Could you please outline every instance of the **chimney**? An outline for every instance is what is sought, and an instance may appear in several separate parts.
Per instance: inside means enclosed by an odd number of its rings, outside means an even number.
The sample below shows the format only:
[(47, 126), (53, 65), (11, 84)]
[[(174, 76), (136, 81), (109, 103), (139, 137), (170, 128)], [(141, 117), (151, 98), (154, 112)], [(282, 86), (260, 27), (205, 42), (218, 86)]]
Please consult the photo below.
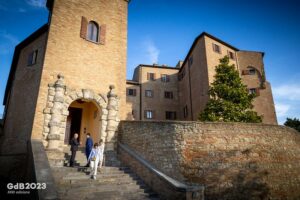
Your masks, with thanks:
[(179, 60), (176, 66), (176, 68), (181, 68), (183, 63), (183, 61)]

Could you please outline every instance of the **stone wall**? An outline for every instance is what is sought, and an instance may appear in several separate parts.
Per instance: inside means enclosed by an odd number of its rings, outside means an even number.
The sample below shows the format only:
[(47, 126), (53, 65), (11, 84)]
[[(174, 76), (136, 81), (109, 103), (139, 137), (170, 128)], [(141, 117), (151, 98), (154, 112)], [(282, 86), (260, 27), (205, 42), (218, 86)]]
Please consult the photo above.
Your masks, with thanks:
[(204, 184), (205, 186), (205, 199), (295, 199), (300, 198), (300, 134), (294, 130), (283, 126), (256, 124), (230, 123), (174, 122), (160, 122), (122, 121), (119, 128), (119, 136), (120, 142), (125, 144), (138, 153), (160, 170), (168, 175), (181, 181)]

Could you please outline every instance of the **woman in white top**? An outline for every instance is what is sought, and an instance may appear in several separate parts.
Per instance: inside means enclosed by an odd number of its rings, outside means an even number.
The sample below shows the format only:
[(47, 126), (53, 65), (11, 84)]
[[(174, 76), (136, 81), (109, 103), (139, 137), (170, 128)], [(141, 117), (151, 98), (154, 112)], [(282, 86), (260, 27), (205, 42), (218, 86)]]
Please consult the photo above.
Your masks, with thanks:
[(91, 171), (90, 174), (92, 179), (96, 179), (98, 163), (99, 163), (101, 156), (101, 149), (100, 151), (98, 143), (95, 143), (93, 148), (88, 158), (88, 162), (90, 162)]
[(104, 144), (102, 139), (100, 139), (99, 143), (99, 147), (98, 147), (100, 151), (100, 154), (99, 167), (101, 170), (103, 161), (104, 153)]

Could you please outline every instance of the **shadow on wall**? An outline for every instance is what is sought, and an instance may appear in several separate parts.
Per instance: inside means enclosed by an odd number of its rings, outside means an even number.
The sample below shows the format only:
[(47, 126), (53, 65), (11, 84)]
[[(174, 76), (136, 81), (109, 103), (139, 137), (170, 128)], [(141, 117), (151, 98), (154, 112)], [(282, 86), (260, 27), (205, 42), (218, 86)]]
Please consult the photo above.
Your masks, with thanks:
[[(264, 178), (268, 175), (268, 171), (259, 171), (258, 166), (254, 162), (249, 162), (249, 168), (247, 169), (240, 170), (235, 176), (231, 177), (230, 183), (225, 181), (223, 184), (223, 188), (216, 192), (211, 193), (206, 195), (206, 199), (235, 199), (239, 200), (250, 199), (268, 199), (270, 190), (268, 186), (264, 181)], [(221, 182), (224, 180), (216, 180)], [(208, 190), (211, 191), (213, 190)]]
[[(211, 162), (207, 165), (199, 170), (202, 172), (202, 176), (194, 176), (190, 174), (185, 174), (186, 177), (189, 176), (189, 182), (200, 183), (205, 183), (206, 188), (205, 191), (205, 198), (210, 200), (211, 199), (232, 199), (236, 200), (253, 199), (268, 199), (270, 195), (270, 189), (265, 181), (269, 174), (270, 173), (266, 170), (259, 169), (258, 163), (254, 161), (250, 161), (242, 164), (240, 162), (240, 166), (235, 166), (228, 163), (224, 160), (218, 160), (218, 161), (211, 159)], [(233, 159), (236, 155), (240, 155), (248, 159), (252, 149), (247, 149), (241, 152), (237, 150), (232, 150), (225, 152), (219, 153), (225, 155), (227, 160)], [(191, 163), (185, 163), (184, 168), (190, 168), (193, 164), (194, 160), (191, 160)], [(215, 152), (213, 153), (220, 154)]]

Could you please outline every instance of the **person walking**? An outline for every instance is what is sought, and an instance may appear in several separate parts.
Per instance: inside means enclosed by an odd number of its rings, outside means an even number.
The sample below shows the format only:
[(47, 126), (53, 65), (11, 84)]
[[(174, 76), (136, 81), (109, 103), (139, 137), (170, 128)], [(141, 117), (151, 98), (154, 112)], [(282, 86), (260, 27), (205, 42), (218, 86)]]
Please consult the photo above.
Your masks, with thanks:
[(91, 152), (88, 159), (88, 162), (90, 162), (91, 171), (90, 174), (92, 179), (96, 179), (97, 171), (98, 164), (100, 159), (100, 154), (101, 152), (99, 148), (97, 147), (99, 146), (97, 142), (96, 144), (95, 142), (94, 147)]
[(71, 148), (70, 147), (71, 152), (70, 165), (70, 167), (74, 167), (75, 158), (76, 154), (77, 149), (78, 151), (78, 147), (80, 144), (80, 142), (78, 142), (78, 133), (75, 133), (73, 138), (72, 138), (70, 142)]
[(99, 147), (98, 147), (100, 151), (100, 155), (99, 164), (98, 165), (100, 170), (101, 170), (103, 162), (104, 154), (104, 146), (103, 139), (100, 139), (99, 142)]
[(90, 135), (90, 133), (87, 133), (87, 137), (86, 142), (85, 150), (87, 161), (86, 167), (88, 167), (90, 163), (89, 164), (88, 159), (93, 147), (93, 141)]

